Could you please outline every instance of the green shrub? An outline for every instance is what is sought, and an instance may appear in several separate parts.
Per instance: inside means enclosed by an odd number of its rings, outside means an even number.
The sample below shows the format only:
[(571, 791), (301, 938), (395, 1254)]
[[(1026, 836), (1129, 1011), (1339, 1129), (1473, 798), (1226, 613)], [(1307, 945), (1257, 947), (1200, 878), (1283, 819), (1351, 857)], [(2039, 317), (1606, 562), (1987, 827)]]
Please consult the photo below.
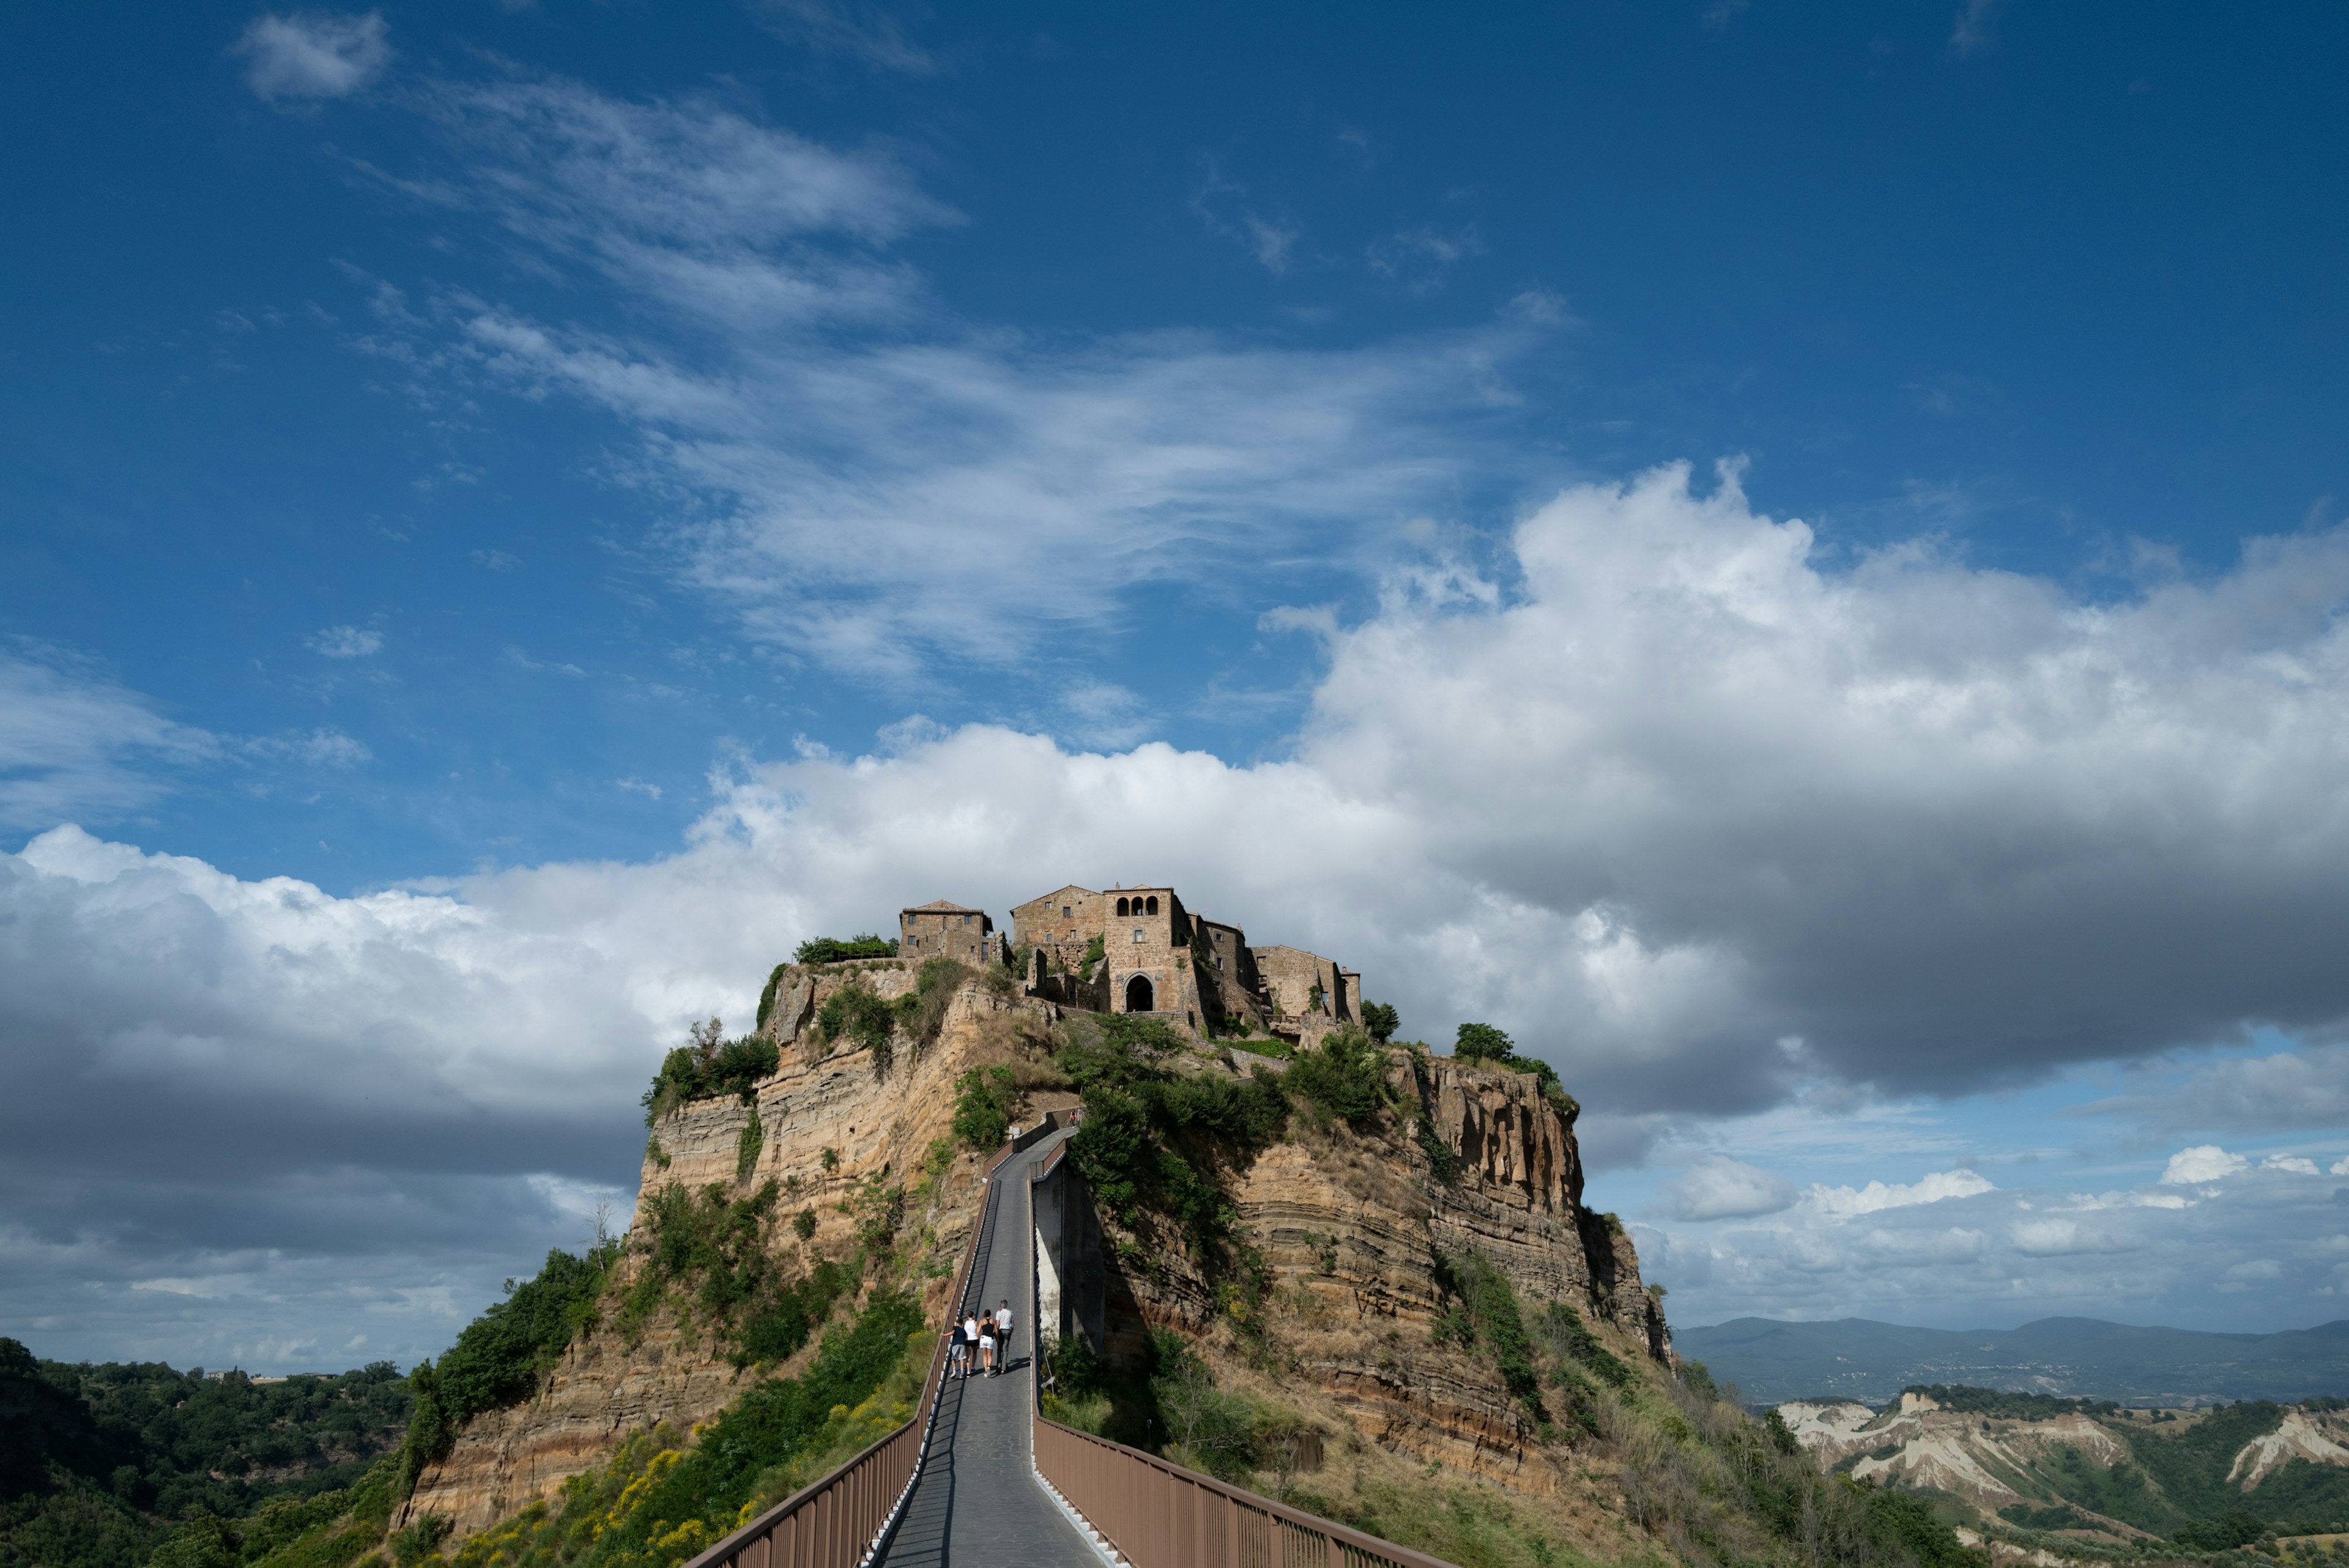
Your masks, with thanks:
[(1381, 1045), (1387, 1044), (1400, 1027), (1399, 1012), (1392, 1005), (1376, 1002), (1366, 1002), (1361, 1009), (1361, 1024), (1371, 1038)]
[[(644, 1199), (639, 1226), (646, 1261), (623, 1312), (630, 1326), (641, 1324), (666, 1299), (675, 1293), (729, 1342), (729, 1357), (738, 1367), (785, 1359), (798, 1350), (854, 1282), (854, 1273), (836, 1262), (822, 1262), (803, 1276), (790, 1278), (771, 1247), (781, 1186), (771, 1179), (747, 1198), (732, 1199), (716, 1183), (695, 1194), (676, 1182), (667, 1184)], [(812, 1211), (805, 1211), (809, 1236), (814, 1229)]]
[(1016, 1101), (1015, 1075), (1009, 1067), (996, 1066), (968, 1069), (957, 1081), (952, 1126), (954, 1135), (973, 1149), (989, 1153), (1003, 1144), (1009, 1131), (1011, 1110)]
[(1459, 1343), (1482, 1349), (1490, 1356), (1511, 1395), (1524, 1402), (1537, 1422), (1547, 1424), (1549, 1417), (1539, 1397), (1539, 1383), (1532, 1361), (1533, 1344), (1526, 1330), (1515, 1292), (1508, 1281), (1485, 1259), (1474, 1251), (1438, 1256), (1437, 1283), (1454, 1295), (1452, 1304), (1440, 1327)]
[(669, 1051), (642, 1100), (647, 1127), (688, 1103), (734, 1093), (747, 1104), (753, 1099), (755, 1084), (777, 1073), (781, 1055), (775, 1041), (756, 1034), (721, 1043), (719, 1020), (714, 1018), (693, 1027), (689, 1044)]
[(428, 1513), (414, 1523), (393, 1533), (389, 1540), (393, 1561), (400, 1568), (415, 1568), (428, 1560), (437, 1558), (441, 1545), (452, 1530), (452, 1521), (439, 1514)]
[(1105, 938), (1097, 932), (1090, 939), (1081, 957), (1079, 972), (1081, 979), (1087, 981), (1091, 981), (1098, 966), (1105, 961)]
[(792, 1223), (794, 1232), (802, 1242), (812, 1239), (818, 1225), (817, 1216), (812, 1207), (806, 1207), (794, 1216)]
[(1245, 1482), (1258, 1463), (1259, 1450), (1256, 1432), (1258, 1412), (1249, 1399), (1217, 1389), (1213, 1371), (1195, 1355), (1182, 1335), (1164, 1327), (1152, 1330), (1152, 1393), (1174, 1458), (1226, 1481)]
[(828, 1048), (845, 1043), (853, 1048), (863, 1046), (872, 1052), (875, 1077), (885, 1077), (894, 1064), (894, 1038), (900, 1016), (898, 1010), (884, 1001), (860, 975), (853, 977), (818, 1008), (813, 1033), (818, 1043)]
[(766, 1032), (781, 980), (789, 965), (779, 962), (772, 970), (762, 990), (757, 1009), (754, 1033), (762, 1033)]
[(969, 968), (952, 957), (937, 956), (926, 961), (917, 974), (915, 990), (899, 998), (894, 1005), (916, 1060), (936, 1040), (954, 994), (974, 975)]
[(554, 1506), (542, 1501), (468, 1539), (454, 1553), (457, 1568), (674, 1568), (735, 1528), (745, 1515), (789, 1493), (908, 1417), (921, 1383), (913, 1359), (935, 1342), (921, 1327), (917, 1304), (901, 1292), (876, 1292), (853, 1325), (827, 1333), (813, 1364), (802, 1377), (759, 1380), (695, 1438), (662, 1424), (629, 1438), (606, 1462), (564, 1482)]
[(855, 960), (897, 957), (899, 950), (898, 940), (880, 938), (876, 933), (862, 933), (846, 940), (821, 937), (803, 940), (796, 949), (793, 962), (803, 965), (833, 963)]
[(527, 1281), (506, 1280), (506, 1298), (490, 1306), (463, 1330), (437, 1363), (422, 1361), (409, 1374), (416, 1408), (399, 1448), (396, 1497), (409, 1497), (425, 1467), (446, 1456), (460, 1428), (475, 1415), (529, 1398), (581, 1327), (595, 1320), (598, 1302), (620, 1248), (616, 1241), (605, 1241), (583, 1257), (551, 1250), (538, 1276)]
[(1496, 1027), (1483, 1023), (1464, 1023), (1457, 1027), (1454, 1053), (1454, 1058), (1464, 1061), (1504, 1062), (1513, 1056), (1514, 1045), (1510, 1036)]
[(2170, 1533), (2171, 1542), (2193, 1551), (2221, 1552), (2247, 1546), (2260, 1540), (2269, 1530), (2265, 1522), (2256, 1515), (2238, 1506), (2214, 1518), (2189, 1524)]
[(1060, 1054), (1061, 1064), (1082, 1088), (1083, 1115), (1069, 1155), (1099, 1199), (1130, 1228), (1143, 1207), (1171, 1216), (1182, 1225), (1196, 1254), (1205, 1257), (1230, 1234), (1237, 1215), (1213, 1174), (1232, 1158), (1273, 1141), (1285, 1124), (1288, 1105), (1279, 1077), (1261, 1066), (1245, 1082), (1218, 1074), (1181, 1076), (1157, 1064), (1155, 1055), (1182, 1042), (1161, 1022), (1114, 1016), (1102, 1022), (1094, 1039), (1073, 1042)]
[(738, 1137), (737, 1157), (737, 1181), (747, 1180), (754, 1169), (763, 1145), (763, 1127), (757, 1106), (754, 1103), (750, 1107), (745, 1126)]
[(1362, 1030), (1350, 1026), (1330, 1032), (1317, 1049), (1297, 1053), (1283, 1080), (1286, 1089), (1319, 1110), (1324, 1119), (1334, 1116), (1358, 1127), (1368, 1127), (1390, 1097), (1382, 1054)]
[(1563, 1303), (1551, 1303), (1537, 1322), (1540, 1334), (1545, 1346), (1557, 1360), (1584, 1367), (1617, 1390), (1630, 1386), (1635, 1376), (1631, 1367), (1608, 1349), (1588, 1326), (1576, 1308)]

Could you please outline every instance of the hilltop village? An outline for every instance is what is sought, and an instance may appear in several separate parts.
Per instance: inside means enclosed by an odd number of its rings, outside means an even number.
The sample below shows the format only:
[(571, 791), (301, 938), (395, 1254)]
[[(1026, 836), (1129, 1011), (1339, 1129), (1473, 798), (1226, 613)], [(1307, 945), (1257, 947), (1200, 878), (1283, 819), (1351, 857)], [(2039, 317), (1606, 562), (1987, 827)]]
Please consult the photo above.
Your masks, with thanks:
[(1027, 995), (1088, 1012), (1149, 1016), (1193, 1036), (1259, 1033), (1308, 1046), (1339, 1025), (1361, 1020), (1361, 975), (1311, 951), (1283, 945), (1251, 947), (1242, 928), (1188, 911), (1175, 890), (1167, 886), (1118, 887), (1105, 893), (1071, 884), (1013, 907), (1010, 933), (999, 932), (987, 911), (942, 899), (900, 911), (899, 952), (909, 961), (946, 956), (974, 965), (1019, 966)]

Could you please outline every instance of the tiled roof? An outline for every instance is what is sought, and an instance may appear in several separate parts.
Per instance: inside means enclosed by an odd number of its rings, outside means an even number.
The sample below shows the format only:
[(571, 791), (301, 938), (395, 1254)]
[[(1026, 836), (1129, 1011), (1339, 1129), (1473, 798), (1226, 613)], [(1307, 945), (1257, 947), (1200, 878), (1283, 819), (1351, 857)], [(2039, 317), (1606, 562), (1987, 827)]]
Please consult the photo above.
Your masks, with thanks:
[(937, 899), (923, 905), (905, 907), (900, 913), (934, 912), (980, 913), (984, 911), (943, 899)]

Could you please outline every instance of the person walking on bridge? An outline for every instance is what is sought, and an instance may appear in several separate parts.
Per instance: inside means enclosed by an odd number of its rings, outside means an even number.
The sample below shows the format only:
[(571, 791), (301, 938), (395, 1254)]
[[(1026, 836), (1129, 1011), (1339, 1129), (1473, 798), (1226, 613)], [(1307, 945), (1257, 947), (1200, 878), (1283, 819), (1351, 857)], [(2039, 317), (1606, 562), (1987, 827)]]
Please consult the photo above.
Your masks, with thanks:
[(992, 1321), (994, 1325), (996, 1371), (999, 1373), (1009, 1368), (1009, 1349), (1014, 1320), (1008, 1299), (1002, 1299)]

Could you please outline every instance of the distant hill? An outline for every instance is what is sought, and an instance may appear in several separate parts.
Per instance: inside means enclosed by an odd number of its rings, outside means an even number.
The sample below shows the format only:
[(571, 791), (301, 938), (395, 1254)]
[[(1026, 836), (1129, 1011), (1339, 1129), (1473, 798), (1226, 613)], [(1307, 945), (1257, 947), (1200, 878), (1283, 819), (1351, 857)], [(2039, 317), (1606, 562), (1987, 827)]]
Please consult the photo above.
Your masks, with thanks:
[(1748, 1403), (1832, 1395), (1881, 1404), (1910, 1385), (1951, 1384), (2132, 1402), (2265, 1398), (2282, 1401), (2349, 1394), (2349, 1320), (2268, 1334), (2238, 1334), (2129, 1325), (2080, 1317), (2044, 1318), (2011, 1330), (1955, 1331), (1910, 1327), (1855, 1318), (1824, 1322), (1782, 1322), (1749, 1317), (1705, 1327), (1674, 1330), (1675, 1346), (1683, 1356), (1703, 1362), (1716, 1380), (1739, 1384)]
[[(240, 1372), (205, 1376), (201, 1368), (181, 1372), (161, 1364), (67, 1364), (38, 1359), (13, 1338), (0, 1337), (0, 1568), (132, 1568), (191, 1511), (234, 1521), (258, 1516), (269, 1527), (307, 1526), (299, 1500), (316, 1499), (328, 1518), (348, 1507), (348, 1491), (399, 1438), (413, 1404), (409, 1384), (388, 1361), (354, 1372), (256, 1382)], [(267, 1543), (268, 1528), (247, 1532), (256, 1545)], [(388, 1507), (388, 1475), (379, 1487)]]

